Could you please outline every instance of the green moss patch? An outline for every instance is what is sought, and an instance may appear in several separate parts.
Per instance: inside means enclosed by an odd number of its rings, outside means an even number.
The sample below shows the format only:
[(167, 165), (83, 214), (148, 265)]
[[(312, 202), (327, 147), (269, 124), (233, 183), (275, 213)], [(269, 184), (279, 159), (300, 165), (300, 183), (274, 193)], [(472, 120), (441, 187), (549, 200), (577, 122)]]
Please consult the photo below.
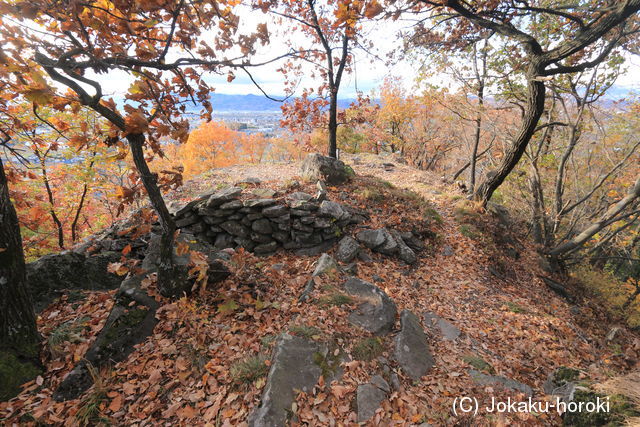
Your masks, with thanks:
[(491, 375), (495, 375), (495, 370), (490, 364), (480, 357), (472, 354), (468, 354), (463, 357), (463, 361), (479, 371), (483, 371)]
[[(572, 403), (568, 406), (568, 410), (565, 414), (562, 424), (566, 426), (583, 427), (608, 426), (620, 426), (624, 425), (626, 419), (639, 416), (640, 413), (627, 398), (621, 395), (608, 396), (588, 390), (576, 390)], [(608, 402), (608, 406), (601, 406), (599, 411), (597, 406), (599, 402)], [(570, 412), (571, 408), (575, 409)]]
[(337, 372), (340, 366), (341, 360), (340, 353), (334, 354), (336, 352), (329, 350), (326, 355), (322, 353), (318, 352), (314, 353), (313, 358), (315, 364), (320, 367), (322, 371), (322, 375), (325, 379), (330, 378)]
[(477, 240), (481, 238), (482, 236), (480, 231), (474, 225), (470, 224), (463, 224), (459, 226), (459, 232), (464, 236), (473, 240)]
[(369, 337), (361, 340), (354, 344), (351, 353), (353, 357), (357, 360), (370, 361), (381, 355), (383, 353), (384, 349), (382, 341), (379, 337)]
[(15, 396), (21, 391), (20, 386), (26, 382), (32, 380), (38, 375), (42, 373), (41, 369), (30, 362), (24, 361), (20, 361), (14, 354), (4, 351), (0, 351), (0, 401), (8, 400)]
[(516, 303), (514, 303), (509, 301), (505, 303), (505, 304), (509, 310), (510, 311), (514, 313), (520, 314), (521, 313), (525, 313), (527, 312), (526, 309)]
[(334, 292), (329, 295), (319, 298), (318, 304), (324, 306), (339, 306), (351, 304), (354, 302), (353, 298), (345, 294), (338, 292)]
[(126, 332), (128, 330), (142, 322), (148, 311), (147, 309), (139, 308), (134, 308), (124, 314), (116, 319), (106, 332), (105, 337), (107, 343), (114, 341), (123, 336)]

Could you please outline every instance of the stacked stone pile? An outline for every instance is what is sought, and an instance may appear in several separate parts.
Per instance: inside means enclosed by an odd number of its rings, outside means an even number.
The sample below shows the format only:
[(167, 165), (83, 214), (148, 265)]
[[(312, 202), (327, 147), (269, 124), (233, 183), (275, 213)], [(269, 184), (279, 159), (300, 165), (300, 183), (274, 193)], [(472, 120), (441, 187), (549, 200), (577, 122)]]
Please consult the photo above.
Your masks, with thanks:
[(229, 187), (201, 197), (175, 210), (174, 215), (177, 227), (195, 235), (199, 239), (211, 243), (217, 248), (242, 247), (259, 255), (270, 254), (280, 247), (287, 249), (311, 248), (333, 244), (342, 234), (345, 226), (360, 222), (360, 217), (338, 203), (327, 200), (321, 184), (315, 196), (302, 192), (296, 192), (277, 198), (274, 191), (272, 197), (264, 198), (264, 191), (256, 191), (246, 194), (240, 187)]

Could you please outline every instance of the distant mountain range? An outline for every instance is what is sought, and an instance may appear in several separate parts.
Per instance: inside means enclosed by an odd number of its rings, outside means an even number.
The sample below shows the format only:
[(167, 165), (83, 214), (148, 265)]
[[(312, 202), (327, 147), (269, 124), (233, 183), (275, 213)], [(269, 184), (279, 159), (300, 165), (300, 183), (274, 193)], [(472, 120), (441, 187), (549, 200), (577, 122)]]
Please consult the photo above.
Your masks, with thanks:
[[(283, 103), (272, 100), (264, 96), (251, 94), (244, 95), (228, 94), (220, 94), (214, 93), (210, 96), (214, 112), (241, 111), (270, 112), (280, 112)], [(638, 94), (640, 89), (615, 85), (608, 90), (604, 100), (611, 101), (618, 100), (622, 98), (628, 97), (634, 93)], [(338, 101), (340, 109), (348, 108), (350, 104), (357, 100), (354, 98), (345, 98)], [(282, 96), (271, 96), (281, 100)]]
[[(222, 94), (214, 93), (211, 96), (211, 101), (214, 112), (229, 111), (269, 111), (280, 112), (280, 108), (283, 103), (272, 100), (264, 96), (251, 94), (243, 95)], [(346, 108), (356, 99), (350, 98), (345, 98), (338, 101), (338, 108)], [(282, 99), (282, 96), (271, 96), (276, 99)]]

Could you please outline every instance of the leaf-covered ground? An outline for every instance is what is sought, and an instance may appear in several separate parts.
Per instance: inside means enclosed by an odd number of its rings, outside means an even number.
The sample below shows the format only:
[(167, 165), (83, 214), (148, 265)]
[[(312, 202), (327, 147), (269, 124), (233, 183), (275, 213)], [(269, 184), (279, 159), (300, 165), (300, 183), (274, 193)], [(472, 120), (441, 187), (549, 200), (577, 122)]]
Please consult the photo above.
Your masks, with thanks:
[[(440, 183), (437, 176), (398, 164), (386, 172), (377, 156), (362, 156), (353, 166), (358, 176), (350, 185), (329, 189), (329, 198), (364, 210), (372, 217), (367, 225), (423, 232), (427, 246), (416, 266), (409, 267), (394, 259), (371, 252), (372, 262), (358, 262), (358, 276), (383, 288), (400, 309), (408, 308), (418, 314), (431, 310), (457, 326), (464, 333), (455, 343), (430, 334), (436, 365), (419, 383), (401, 376), (401, 389), (393, 392), (370, 423), (385, 425), (410, 425), (425, 422), (435, 425), (557, 425), (561, 419), (555, 414), (520, 414), (455, 417), (450, 408), (455, 397), (470, 396), (488, 404), (492, 397), (524, 399), (515, 392), (475, 384), (468, 374), (470, 360), (483, 360), (495, 373), (531, 385), (537, 398), (543, 398), (542, 384), (553, 368), (563, 365), (579, 368), (595, 382), (637, 367), (640, 339), (628, 334), (622, 342), (613, 346), (604, 340), (611, 324), (596, 303), (573, 306), (547, 288), (538, 275), (542, 274), (536, 253), (516, 223), (504, 228), (496, 217), (483, 214), (459, 194)], [(353, 359), (344, 363), (342, 379), (329, 385), (322, 380), (313, 392), (299, 397), (294, 407), (294, 425), (356, 425), (355, 388), (376, 373), (384, 374), (380, 359), (363, 360), (359, 345), (370, 336), (345, 321), (354, 301), (341, 297), (340, 286), (345, 278), (335, 276), (319, 278), (310, 302), (296, 302), (318, 257), (298, 257), (286, 251), (261, 259), (241, 251), (232, 256), (233, 277), (199, 295), (173, 302), (157, 297), (164, 304), (157, 313), (159, 322), (153, 334), (124, 361), (96, 374), (97, 384), (79, 400), (55, 403), (50, 394), (82, 356), (110, 312), (112, 292), (91, 292), (69, 295), (40, 314), (39, 328), (52, 350), (46, 361), (46, 372), (25, 387), (24, 393), (9, 402), (0, 403), (0, 417), (10, 424), (85, 425), (240, 425), (259, 403), (275, 337), (284, 330), (327, 342), (336, 353), (345, 352)], [(260, 165), (220, 170), (188, 184), (173, 198), (185, 200), (221, 184), (253, 176), (263, 179), (262, 187), (292, 188), (298, 165)], [(392, 337), (384, 337), (379, 355), (391, 361)], [(300, 190), (314, 192), (314, 183), (302, 183)]]

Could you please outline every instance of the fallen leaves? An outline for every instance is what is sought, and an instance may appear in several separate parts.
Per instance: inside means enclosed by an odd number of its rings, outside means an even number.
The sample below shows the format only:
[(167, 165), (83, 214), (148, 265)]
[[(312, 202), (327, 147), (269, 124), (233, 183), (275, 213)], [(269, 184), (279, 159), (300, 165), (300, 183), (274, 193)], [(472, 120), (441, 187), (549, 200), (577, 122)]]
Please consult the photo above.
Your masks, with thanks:
[[(355, 341), (369, 335), (347, 323), (348, 309), (341, 307), (326, 307), (312, 302), (301, 304), (297, 300), (312, 270), (313, 259), (281, 253), (266, 259), (240, 252), (233, 255), (234, 276), (197, 295), (171, 302), (159, 298), (158, 323), (153, 334), (126, 359), (103, 375), (108, 398), (103, 407), (104, 415), (119, 425), (139, 424), (143, 420), (150, 423), (232, 425), (242, 424), (258, 403), (266, 382), (264, 377), (238, 387), (228, 373), (233, 363), (253, 354), (271, 354), (277, 335), (294, 326), (309, 325), (318, 329), (313, 338), (331, 342), (349, 354)], [(463, 356), (468, 353), (480, 354), (500, 374), (527, 383), (539, 390), (548, 372), (569, 360), (577, 366), (615, 362), (606, 351), (580, 339), (576, 331), (596, 342), (605, 332), (597, 324), (587, 329), (568, 324), (573, 315), (565, 301), (549, 293), (536, 277), (535, 248), (526, 247), (514, 268), (513, 280), (500, 280), (487, 274), (486, 266), (502, 255), (460, 235), (447, 200), (432, 199), (444, 220), (438, 230), (442, 243), (454, 247), (456, 256), (444, 257), (435, 242), (414, 269), (374, 253), (372, 263), (358, 263), (358, 276), (373, 283), (376, 276), (400, 309), (407, 308), (418, 314), (430, 310), (454, 323), (465, 334), (455, 344), (431, 334), (430, 341), (437, 365), (418, 384), (407, 380), (392, 362), (392, 368), (400, 377), (400, 389), (394, 390), (375, 415), (375, 421), (385, 425), (421, 424), (443, 425), (460, 421), (449, 415), (452, 397), (471, 394), (483, 399), (506, 392), (476, 385), (468, 375)], [(63, 423), (77, 413), (79, 401), (56, 403), (50, 394), (84, 353), (102, 325), (112, 304), (112, 293), (86, 293), (88, 299), (73, 310), (69, 304), (57, 304), (40, 313), (39, 328), (45, 337), (62, 324), (84, 316), (89, 317), (88, 328), (82, 334), (83, 342), (65, 344), (64, 357), (46, 361), (47, 372), (26, 386), (20, 398), (0, 404), (0, 418), (15, 419), (27, 413), (46, 424)], [(295, 403), (300, 425), (356, 424), (355, 399), (358, 385), (368, 382), (373, 374), (384, 372), (380, 360), (368, 362), (348, 359), (342, 363), (343, 376), (336, 382), (322, 377), (314, 390), (299, 395)], [(372, 213), (371, 227), (417, 223), (415, 214), (399, 201), (390, 201), (379, 214)], [(504, 425), (555, 425), (557, 418), (513, 419), (506, 417)], [(336, 199), (344, 191), (346, 204), (367, 205), (348, 187), (331, 193)], [(326, 288), (339, 286), (340, 278), (317, 279), (316, 297)], [(398, 166), (392, 182), (412, 183), (415, 178)], [(384, 337), (385, 358), (390, 359), (391, 337)], [(525, 311), (514, 313), (506, 301), (515, 303)], [(150, 289), (154, 288), (153, 277), (144, 283)], [(595, 314), (584, 318), (595, 323)], [(270, 268), (279, 263), (284, 268)]]

